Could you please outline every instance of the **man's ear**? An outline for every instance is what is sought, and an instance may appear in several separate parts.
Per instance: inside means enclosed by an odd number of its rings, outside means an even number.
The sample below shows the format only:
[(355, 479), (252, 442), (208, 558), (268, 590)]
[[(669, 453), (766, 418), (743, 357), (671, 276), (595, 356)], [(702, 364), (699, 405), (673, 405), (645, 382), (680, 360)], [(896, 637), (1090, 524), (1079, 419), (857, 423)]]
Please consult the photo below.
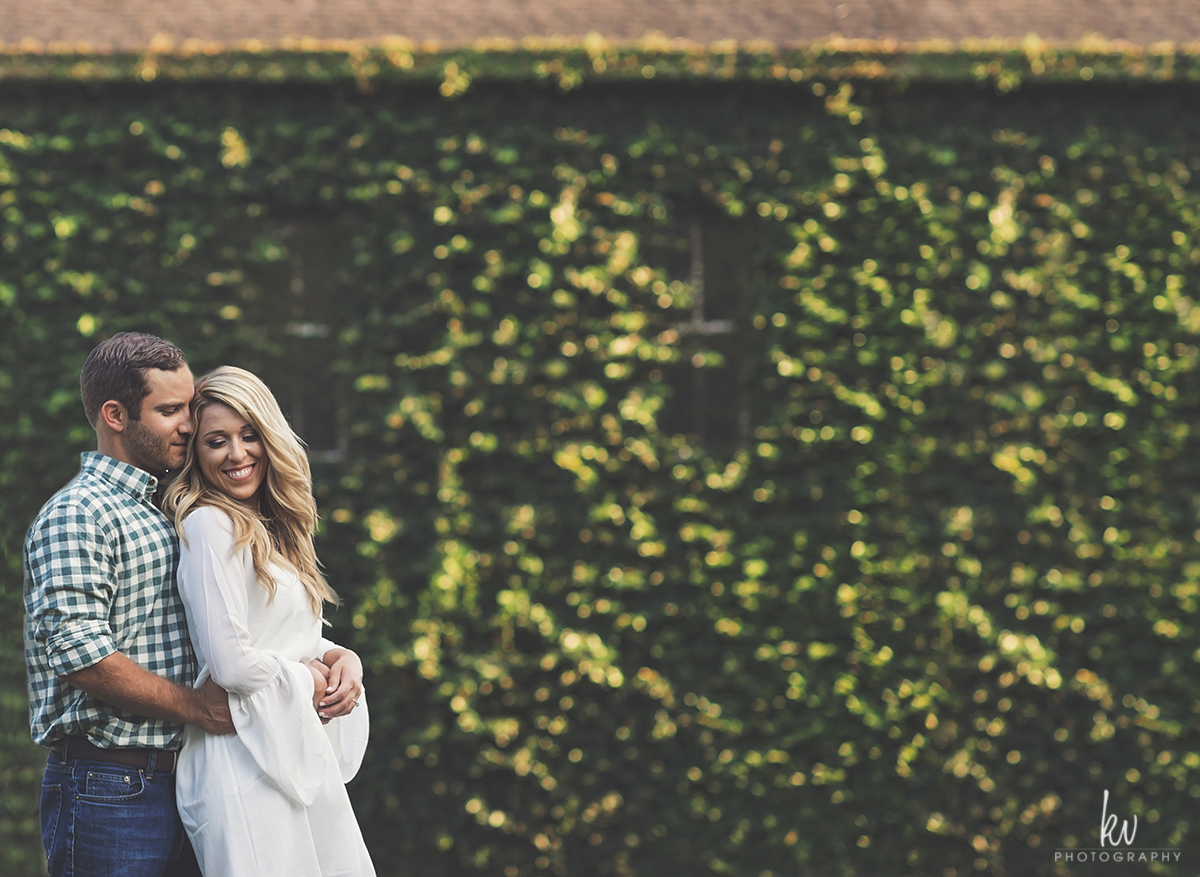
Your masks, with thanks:
[(127, 410), (123, 404), (115, 400), (108, 400), (102, 406), (99, 413), (98, 419), (109, 431), (119, 433), (123, 432), (129, 419)]

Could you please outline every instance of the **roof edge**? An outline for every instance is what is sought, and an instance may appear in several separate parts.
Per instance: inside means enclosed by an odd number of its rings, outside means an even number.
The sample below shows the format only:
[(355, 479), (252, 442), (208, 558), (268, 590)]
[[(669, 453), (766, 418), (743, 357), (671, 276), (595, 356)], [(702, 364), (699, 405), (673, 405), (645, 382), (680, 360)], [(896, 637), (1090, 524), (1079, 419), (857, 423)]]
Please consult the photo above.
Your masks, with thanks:
[(1140, 45), (1091, 37), (1074, 43), (1051, 43), (1032, 35), (1020, 40), (983, 40), (910, 42), (832, 39), (816, 43), (780, 45), (766, 41), (699, 43), (651, 35), (634, 42), (616, 42), (592, 35), (582, 40), (528, 38), (519, 42), (501, 39), (478, 41), (468, 46), (412, 41), (399, 36), (368, 41), (298, 39), (267, 43), (255, 40), (218, 44), (191, 40), (178, 44), (164, 36), (156, 37), (143, 52), (102, 52), (85, 45), (45, 45), (27, 40), (15, 46), (0, 46), (0, 81), (86, 82), (227, 81), (268, 84), (352, 81), (365, 91), (383, 82), (436, 82), (447, 98), (464, 93), (474, 81), (547, 81), (566, 91), (594, 81), (698, 80), (812, 83), (897, 80), (980, 83), (1005, 93), (1027, 82), (1200, 82), (1200, 43)]

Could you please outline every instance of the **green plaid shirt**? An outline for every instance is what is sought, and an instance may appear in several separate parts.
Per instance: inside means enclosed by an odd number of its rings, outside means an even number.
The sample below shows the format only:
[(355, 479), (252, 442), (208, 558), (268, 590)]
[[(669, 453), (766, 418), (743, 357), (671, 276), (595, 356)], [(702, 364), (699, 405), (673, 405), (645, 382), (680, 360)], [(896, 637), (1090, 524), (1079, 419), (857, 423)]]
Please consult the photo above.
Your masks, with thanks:
[(196, 676), (196, 662), (187, 631), (184, 609), (175, 584), (179, 550), (174, 526), (152, 502), (158, 480), (140, 469), (96, 452), (83, 453), (80, 474), (46, 503), (31, 526), (24, 547), (25, 647), (29, 684), (32, 738), (44, 747), (67, 735), (85, 735), (102, 747), (179, 748), (184, 725), (138, 716), (88, 695), (60, 678), (83, 669), (118, 651), (151, 672), (189, 686)]

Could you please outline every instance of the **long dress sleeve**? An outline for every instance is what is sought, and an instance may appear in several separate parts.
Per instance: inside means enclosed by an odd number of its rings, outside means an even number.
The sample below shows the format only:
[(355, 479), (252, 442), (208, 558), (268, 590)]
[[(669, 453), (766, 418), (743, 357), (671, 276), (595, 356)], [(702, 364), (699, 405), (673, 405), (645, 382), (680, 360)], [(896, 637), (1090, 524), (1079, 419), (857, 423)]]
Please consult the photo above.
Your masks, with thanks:
[(255, 648), (248, 624), (250, 589), (263, 587), (256, 580), (248, 548), (235, 551), (232, 521), (222, 511), (202, 507), (186, 518), (178, 578), (179, 589), (184, 602), (194, 646), (208, 674), (229, 693), (229, 704), (238, 737), (263, 772), (290, 798), (306, 806), (314, 801), (333, 756), (327, 737), (312, 704), (313, 678), (307, 667), (276, 652)]
[[(343, 783), (348, 783), (356, 776), (365, 755), (369, 737), (369, 713), (365, 690), (359, 696), (358, 705), (349, 714), (333, 720), (324, 726), (337, 760)], [(327, 638), (321, 637), (318, 643), (316, 657), (321, 660), (327, 652), (333, 649), (344, 648)]]
[(348, 783), (355, 777), (363, 760), (368, 742), (369, 732), (369, 715), (365, 693), (359, 696), (359, 703), (348, 715), (332, 720), (324, 728), (335, 755), (343, 784)]

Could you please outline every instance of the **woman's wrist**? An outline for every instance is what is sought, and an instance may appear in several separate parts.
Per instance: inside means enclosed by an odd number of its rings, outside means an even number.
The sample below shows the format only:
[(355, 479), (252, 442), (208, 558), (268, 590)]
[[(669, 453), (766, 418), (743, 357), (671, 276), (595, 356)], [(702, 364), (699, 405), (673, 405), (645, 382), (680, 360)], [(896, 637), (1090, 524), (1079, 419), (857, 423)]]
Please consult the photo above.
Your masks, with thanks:
[(351, 650), (339, 646), (330, 649), (321, 656), (320, 660), (328, 666), (331, 667), (340, 660), (347, 658), (352, 658), (357, 659), (357, 655)]
[(328, 670), (322, 662), (314, 661), (306, 665), (313, 677), (314, 687), (314, 706), (324, 696), (328, 686)]
[(337, 666), (344, 671), (349, 671), (351, 675), (361, 682), (363, 671), (363, 666), (361, 660), (356, 653), (351, 650), (339, 647), (328, 651), (323, 657), (326, 664), (332, 669)]

